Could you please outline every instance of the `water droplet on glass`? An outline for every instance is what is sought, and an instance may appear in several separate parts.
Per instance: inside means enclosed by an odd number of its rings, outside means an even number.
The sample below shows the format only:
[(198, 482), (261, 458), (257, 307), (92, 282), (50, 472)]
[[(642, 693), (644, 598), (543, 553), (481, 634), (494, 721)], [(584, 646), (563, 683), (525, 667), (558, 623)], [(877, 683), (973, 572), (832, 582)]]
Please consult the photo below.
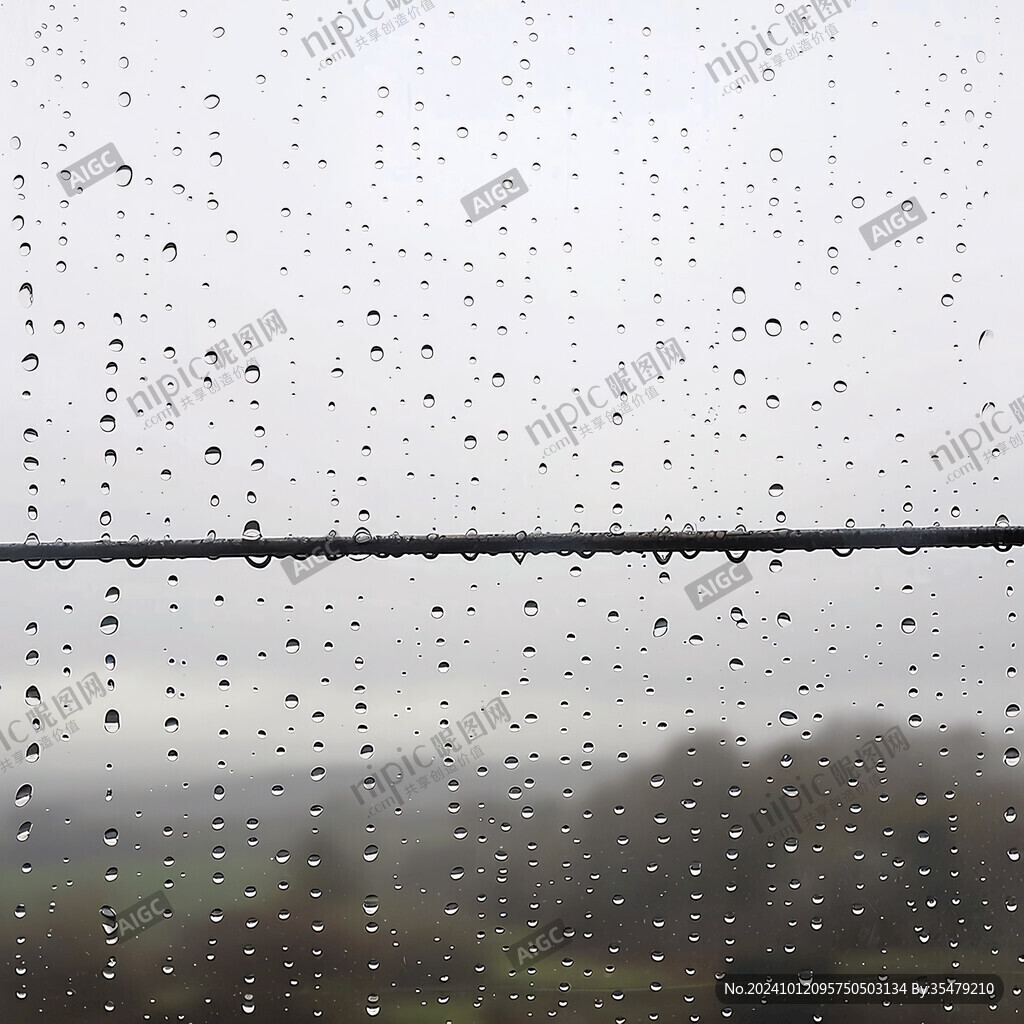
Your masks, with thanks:
[(669, 629), (669, 623), (667, 619), (663, 617), (659, 617), (656, 621), (653, 628), (653, 635), (656, 637), (660, 637), (666, 635)]

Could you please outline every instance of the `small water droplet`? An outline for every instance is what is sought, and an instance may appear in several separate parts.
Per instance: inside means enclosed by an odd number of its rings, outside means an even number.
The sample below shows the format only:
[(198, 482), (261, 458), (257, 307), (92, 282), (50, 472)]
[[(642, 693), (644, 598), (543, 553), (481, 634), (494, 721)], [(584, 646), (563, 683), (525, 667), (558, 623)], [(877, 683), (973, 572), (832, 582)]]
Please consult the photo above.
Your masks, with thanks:
[(660, 637), (666, 635), (669, 629), (669, 623), (667, 619), (663, 617), (659, 617), (656, 621), (653, 628), (653, 635), (656, 637)]

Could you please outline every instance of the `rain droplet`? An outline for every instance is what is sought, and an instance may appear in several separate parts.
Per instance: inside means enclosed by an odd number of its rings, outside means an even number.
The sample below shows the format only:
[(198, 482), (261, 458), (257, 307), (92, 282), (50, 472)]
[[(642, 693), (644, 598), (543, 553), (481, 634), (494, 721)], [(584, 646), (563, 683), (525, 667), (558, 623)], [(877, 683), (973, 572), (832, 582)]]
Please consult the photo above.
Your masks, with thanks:
[(794, 726), (798, 721), (798, 715), (794, 712), (787, 710), (780, 713), (780, 720), (783, 725), (788, 726)]
[(218, 447), (210, 447), (205, 450), (204, 457), (207, 464), (212, 465), (216, 465), (221, 461), (222, 453)]
[(110, 709), (105, 713), (104, 726), (105, 730), (110, 733), (118, 732), (120, 725), (120, 721), (119, 712), (114, 709)]
[(902, 620), (901, 625), (901, 630), (906, 634), (911, 634), (916, 630), (917, 626), (916, 621), (912, 618), (909, 617)]
[(174, 242), (166, 244), (163, 248), (161, 254), (163, 259), (167, 262), (171, 262), (175, 260), (177, 256), (177, 248)]
[(660, 637), (666, 635), (669, 629), (669, 624), (667, 619), (663, 617), (659, 617), (656, 621), (653, 628), (653, 635), (656, 637)]

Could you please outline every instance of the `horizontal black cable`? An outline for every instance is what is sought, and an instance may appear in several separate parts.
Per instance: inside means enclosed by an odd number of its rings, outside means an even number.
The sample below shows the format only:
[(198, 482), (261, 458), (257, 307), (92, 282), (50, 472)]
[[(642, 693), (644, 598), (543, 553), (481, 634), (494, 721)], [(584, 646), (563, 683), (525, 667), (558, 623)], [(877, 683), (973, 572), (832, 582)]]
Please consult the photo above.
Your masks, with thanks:
[(527, 554), (555, 553), (588, 557), (595, 553), (653, 553), (661, 561), (678, 552), (689, 558), (702, 551), (721, 551), (737, 562), (749, 551), (831, 550), (840, 555), (856, 550), (898, 548), (908, 554), (925, 547), (992, 547), (1004, 551), (1024, 544), (1024, 527), (1002, 526), (919, 527), (751, 531), (655, 531), (643, 533), (542, 533), (438, 535), (373, 535), (363, 528), (352, 536), (261, 538), (224, 538), (29, 542), (0, 544), (0, 561), (29, 563), (121, 560), (223, 558), (265, 559), (264, 565), (272, 558), (349, 557), (456, 554), (469, 558), (482, 554), (512, 554), (520, 561)]

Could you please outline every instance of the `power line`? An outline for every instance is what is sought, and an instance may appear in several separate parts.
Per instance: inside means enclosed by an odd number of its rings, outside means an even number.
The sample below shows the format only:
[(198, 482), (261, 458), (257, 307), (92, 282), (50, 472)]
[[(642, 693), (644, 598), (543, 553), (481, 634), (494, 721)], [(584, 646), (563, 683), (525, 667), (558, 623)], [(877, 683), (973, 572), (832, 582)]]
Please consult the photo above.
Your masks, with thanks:
[(46, 562), (105, 561), (141, 562), (150, 559), (248, 558), (253, 565), (265, 565), (273, 558), (304, 558), (314, 555), (331, 558), (456, 554), (471, 559), (481, 555), (511, 554), (520, 561), (528, 554), (575, 554), (585, 558), (597, 553), (652, 553), (660, 561), (667, 561), (674, 552), (689, 558), (700, 552), (717, 551), (738, 562), (750, 551), (827, 550), (843, 555), (862, 549), (897, 549), (909, 554), (923, 548), (959, 548), (992, 547), (1003, 552), (1024, 544), (1024, 526), (934, 526), (863, 529), (837, 529), (746, 531), (661, 531), (622, 533), (542, 533), (437, 535), (373, 535), (363, 528), (351, 536), (330, 535), (321, 537), (150, 539), (0, 543), (0, 562), (24, 562), (34, 567)]

